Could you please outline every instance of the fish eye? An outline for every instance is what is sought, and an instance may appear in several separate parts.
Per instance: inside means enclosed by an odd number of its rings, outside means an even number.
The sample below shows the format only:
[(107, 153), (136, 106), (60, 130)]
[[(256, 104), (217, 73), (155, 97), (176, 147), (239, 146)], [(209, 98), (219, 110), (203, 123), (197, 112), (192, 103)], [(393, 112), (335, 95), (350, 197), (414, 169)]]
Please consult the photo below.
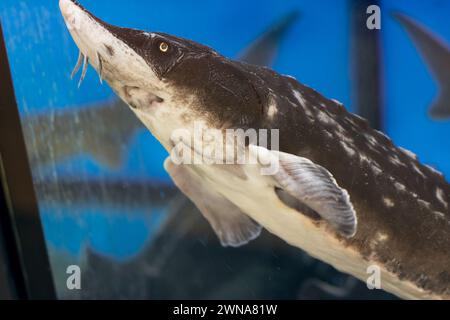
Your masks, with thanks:
[(168, 43), (164, 42), (161, 42), (159, 46), (160, 51), (164, 53), (165, 53), (169, 50), (169, 46)]

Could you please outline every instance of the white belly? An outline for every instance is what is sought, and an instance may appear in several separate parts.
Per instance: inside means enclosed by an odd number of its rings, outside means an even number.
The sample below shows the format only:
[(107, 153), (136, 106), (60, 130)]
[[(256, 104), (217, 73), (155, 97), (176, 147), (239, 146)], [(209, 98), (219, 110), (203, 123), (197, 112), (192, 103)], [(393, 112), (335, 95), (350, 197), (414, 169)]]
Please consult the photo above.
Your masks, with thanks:
[(243, 180), (236, 175), (234, 170), (221, 169), (216, 166), (200, 165), (195, 168), (196, 172), (202, 176), (203, 180), (208, 187), (222, 194), (270, 232), (276, 235), (288, 243), (301, 249), (316, 258), (330, 264), (340, 271), (350, 274), (365, 282), (370, 275), (367, 272), (367, 268), (372, 265), (379, 265), (381, 273), (381, 288), (406, 299), (435, 299), (440, 297), (430, 294), (415, 286), (412, 282), (399, 280), (397, 276), (387, 271), (382, 264), (378, 264), (374, 261), (365, 260), (354, 248), (347, 246), (330, 232), (326, 223), (316, 224), (308, 217), (286, 206), (279, 200), (272, 187), (268, 183), (270, 178), (260, 175), (259, 167), (255, 165), (240, 165), (247, 176), (247, 180)]

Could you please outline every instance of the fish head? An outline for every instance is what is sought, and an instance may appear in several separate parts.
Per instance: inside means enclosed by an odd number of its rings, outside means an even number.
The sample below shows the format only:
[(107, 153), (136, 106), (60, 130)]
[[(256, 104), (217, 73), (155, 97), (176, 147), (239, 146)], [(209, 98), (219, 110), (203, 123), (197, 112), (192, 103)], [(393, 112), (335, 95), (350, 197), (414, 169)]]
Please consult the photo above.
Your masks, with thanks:
[(144, 31), (114, 26), (102, 21), (84, 8), (77, 1), (67, 0), (59, 0), (60, 8), (66, 24), (74, 40), (81, 52), (121, 99), (125, 101), (138, 117), (166, 147), (172, 131), (187, 127), (192, 129), (194, 121), (207, 123), (211, 126), (220, 127), (234, 116), (237, 109), (244, 110), (244, 104), (253, 93), (249, 84), (241, 70), (230, 61), (208, 47), (189, 40), (162, 33)]

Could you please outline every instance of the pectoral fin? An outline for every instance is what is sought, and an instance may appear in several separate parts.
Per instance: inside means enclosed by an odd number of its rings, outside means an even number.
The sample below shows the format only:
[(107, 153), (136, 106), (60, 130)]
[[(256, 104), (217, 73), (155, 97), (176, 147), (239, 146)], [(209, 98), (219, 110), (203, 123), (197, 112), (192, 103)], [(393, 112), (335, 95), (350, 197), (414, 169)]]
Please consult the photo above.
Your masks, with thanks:
[[(273, 161), (277, 161), (277, 169), (272, 175), (275, 180), (275, 187), (279, 188), (303, 204), (309, 207), (341, 234), (347, 237), (351, 237), (356, 233), (357, 223), (357, 219), (347, 191), (339, 186), (329, 171), (323, 167), (314, 163), (308, 159), (290, 154), (276, 151), (271, 151), (265, 148), (251, 145), (250, 148), (257, 154), (259, 159), (264, 159), (264, 164), (268, 164), (267, 160)], [(291, 199), (286, 205), (293, 207)], [(282, 202), (288, 197), (279, 197)]]
[(186, 196), (190, 198), (211, 225), (223, 246), (239, 247), (258, 237), (261, 233), (262, 227), (247, 215), (239, 208), (223, 196), (205, 185), (205, 183), (197, 173), (188, 166), (184, 165), (176, 165), (168, 157), (164, 164), (165, 169), (170, 175), (177, 186)]

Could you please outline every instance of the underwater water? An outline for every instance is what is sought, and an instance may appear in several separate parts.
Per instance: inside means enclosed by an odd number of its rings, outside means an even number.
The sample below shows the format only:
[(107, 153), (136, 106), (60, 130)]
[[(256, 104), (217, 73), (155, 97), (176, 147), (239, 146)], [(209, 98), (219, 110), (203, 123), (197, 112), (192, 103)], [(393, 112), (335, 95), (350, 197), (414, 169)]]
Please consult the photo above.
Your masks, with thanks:
[[(80, 88), (68, 78), (79, 54), (65, 26), (56, 1), (46, 0), (1, 0), (0, 17), (6, 41), (12, 74), (41, 214), (50, 260), (59, 297), (64, 298), (336, 298), (392, 298), (388, 294), (366, 290), (365, 285), (302, 253), (266, 232), (256, 241), (245, 247), (236, 249), (222, 248), (210, 227), (199, 213), (176, 189), (163, 168), (166, 151), (115, 96), (106, 84), (101, 85), (97, 75), (91, 68)], [(277, 21), (295, 12), (300, 13), (278, 41), (276, 56), (270, 64), (278, 72), (291, 75), (330, 98), (339, 100), (350, 110), (356, 110), (353, 100), (350, 53), (349, 1), (322, 0), (318, 1), (236, 1), (152, 1), (130, 0), (126, 1), (86, 0), (81, 3), (101, 18), (113, 24), (147, 30), (164, 32), (191, 39), (210, 46), (228, 57), (238, 58), (243, 51)], [(437, 121), (429, 118), (426, 112), (436, 93), (436, 85), (410, 39), (397, 23), (387, 16), (383, 20), (384, 99), (383, 128), (396, 143), (417, 153), (422, 160), (450, 176), (450, 121)], [(445, 12), (450, 12), (450, 4), (444, 1), (381, 1), (383, 10), (400, 10), (417, 19), (450, 43), (450, 32)], [(69, 291), (65, 286), (66, 268), (72, 264), (81, 265), (86, 282), (82, 292)], [(325, 288), (327, 284), (341, 288), (340, 294), (330, 293)]]

